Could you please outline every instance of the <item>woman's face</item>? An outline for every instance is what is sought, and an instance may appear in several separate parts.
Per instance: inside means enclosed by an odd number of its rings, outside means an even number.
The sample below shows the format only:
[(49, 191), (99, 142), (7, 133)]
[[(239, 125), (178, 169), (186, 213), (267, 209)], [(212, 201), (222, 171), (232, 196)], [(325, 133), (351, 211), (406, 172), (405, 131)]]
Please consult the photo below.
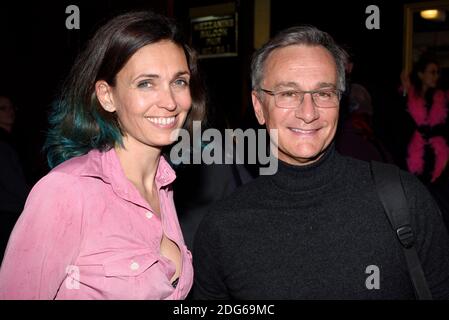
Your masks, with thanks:
[(135, 144), (161, 148), (172, 143), (171, 135), (175, 129), (181, 128), (191, 107), (192, 102), (189, 85), (190, 77), (190, 72), (183, 48), (170, 41), (162, 41), (140, 48), (129, 60), (116, 76), (116, 85), (112, 87), (102, 80), (96, 83), (97, 95), (103, 107), (108, 111), (117, 113), (120, 126), (124, 135), (123, 140), (125, 147)]
[(418, 75), (423, 84), (423, 87), (430, 88), (435, 88), (437, 84), (439, 77), (439, 71), (438, 66), (434, 63), (429, 63), (426, 67), (426, 69), (422, 72), (418, 72)]

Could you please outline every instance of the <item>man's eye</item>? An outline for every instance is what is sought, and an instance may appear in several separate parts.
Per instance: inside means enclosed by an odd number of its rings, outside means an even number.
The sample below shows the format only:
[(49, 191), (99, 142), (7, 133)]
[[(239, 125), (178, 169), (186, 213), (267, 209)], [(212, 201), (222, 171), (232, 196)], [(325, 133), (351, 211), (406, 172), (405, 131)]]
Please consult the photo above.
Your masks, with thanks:
[(279, 96), (285, 98), (293, 98), (297, 96), (299, 94), (295, 91), (284, 91), (279, 93)]
[(149, 88), (153, 86), (153, 85), (150, 81), (144, 80), (146, 81), (142, 81), (138, 83), (138, 88)]
[(316, 93), (319, 98), (323, 99), (327, 99), (332, 98), (333, 94), (334, 94), (333, 91), (319, 91)]

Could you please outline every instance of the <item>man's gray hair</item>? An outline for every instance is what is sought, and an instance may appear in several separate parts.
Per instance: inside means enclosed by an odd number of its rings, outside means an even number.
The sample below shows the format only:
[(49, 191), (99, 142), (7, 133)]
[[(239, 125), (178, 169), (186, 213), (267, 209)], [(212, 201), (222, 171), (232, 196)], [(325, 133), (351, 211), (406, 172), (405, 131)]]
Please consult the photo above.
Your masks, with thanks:
[(295, 26), (282, 31), (269, 41), (265, 45), (255, 52), (253, 56), (251, 67), (252, 89), (256, 91), (260, 90), (260, 85), (264, 75), (264, 65), (268, 57), (274, 50), (293, 45), (322, 46), (330, 52), (334, 59), (336, 64), (338, 81), (337, 85), (337, 89), (341, 90), (345, 90), (345, 66), (347, 58), (346, 52), (336, 44), (332, 37), (327, 33), (320, 30), (312, 26)]

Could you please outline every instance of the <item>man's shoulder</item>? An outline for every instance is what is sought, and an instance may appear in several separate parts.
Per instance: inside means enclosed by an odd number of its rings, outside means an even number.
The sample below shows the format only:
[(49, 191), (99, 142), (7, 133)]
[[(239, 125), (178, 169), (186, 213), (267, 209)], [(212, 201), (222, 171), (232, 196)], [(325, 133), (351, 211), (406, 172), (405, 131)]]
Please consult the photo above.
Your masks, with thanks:
[[(387, 163), (382, 163), (386, 166), (396, 167), (399, 171), (400, 184), (401, 184), (409, 206), (414, 207), (419, 206), (420, 204), (434, 201), (432, 196), (429, 190), (416, 176), (409, 172), (402, 169), (395, 164)], [(351, 170), (352, 179), (355, 181), (364, 181), (363, 177), (372, 181), (372, 185), (375, 189), (374, 181), (372, 176), (370, 162), (347, 157), (345, 157), (347, 162), (347, 170)]]
[[(371, 166), (370, 161), (361, 160), (351, 157), (345, 156), (341, 156), (344, 160), (346, 162), (345, 169), (347, 172), (351, 172), (351, 175), (356, 178), (361, 174), (366, 175), (371, 175)], [(383, 163), (384, 165), (398, 168), (402, 185), (407, 189), (420, 190), (428, 190), (419, 179), (414, 175), (409, 172), (402, 169), (395, 164), (389, 163)]]
[(218, 223), (232, 220), (235, 218), (241, 218), (251, 210), (256, 209), (261, 202), (260, 200), (265, 197), (265, 193), (269, 188), (269, 177), (265, 176), (261, 176), (237, 188), (230, 194), (224, 198), (213, 203), (209, 208), (204, 220), (211, 220)]
[(401, 183), (403, 187), (406, 197), (410, 205), (418, 206), (420, 203), (433, 202), (435, 201), (429, 190), (427, 186), (419, 180), (416, 176), (409, 172), (400, 169), (400, 175)]

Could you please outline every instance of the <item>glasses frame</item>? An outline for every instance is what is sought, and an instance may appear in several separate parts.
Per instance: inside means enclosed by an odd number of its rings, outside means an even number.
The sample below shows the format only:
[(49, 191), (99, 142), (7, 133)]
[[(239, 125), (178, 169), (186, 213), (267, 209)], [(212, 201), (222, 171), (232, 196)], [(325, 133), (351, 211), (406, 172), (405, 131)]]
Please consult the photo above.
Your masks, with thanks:
[[(283, 90), (275, 91), (269, 90), (262, 88), (259, 90), (265, 93), (274, 97), (276, 107), (284, 109), (295, 109), (299, 106), (301, 106), (304, 101), (305, 95), (305, 94), (309, 93), (315, 106), (319, 108), (328, 109), (338, 107), (339, 103), (335, 104), (335, 106), (325, 107), (323, 107), (316, 103), (315, 99), (313, 95), (322, 91), (331, 89), (335, 91), (337, 95), (338, 101), (338, 103), (341, 99), (341, 98), (343, 91), (339, 89), (333, 88), (320, 88), (322, 89), (304, 91), (300, 90)], [(292, 91), (302, 95), (302, 97), (297, 106), (293, 107), (281, 107), (278, 105), (276, 95), (280, 94), (279, 93), (285, 92), (287, 91)]]

